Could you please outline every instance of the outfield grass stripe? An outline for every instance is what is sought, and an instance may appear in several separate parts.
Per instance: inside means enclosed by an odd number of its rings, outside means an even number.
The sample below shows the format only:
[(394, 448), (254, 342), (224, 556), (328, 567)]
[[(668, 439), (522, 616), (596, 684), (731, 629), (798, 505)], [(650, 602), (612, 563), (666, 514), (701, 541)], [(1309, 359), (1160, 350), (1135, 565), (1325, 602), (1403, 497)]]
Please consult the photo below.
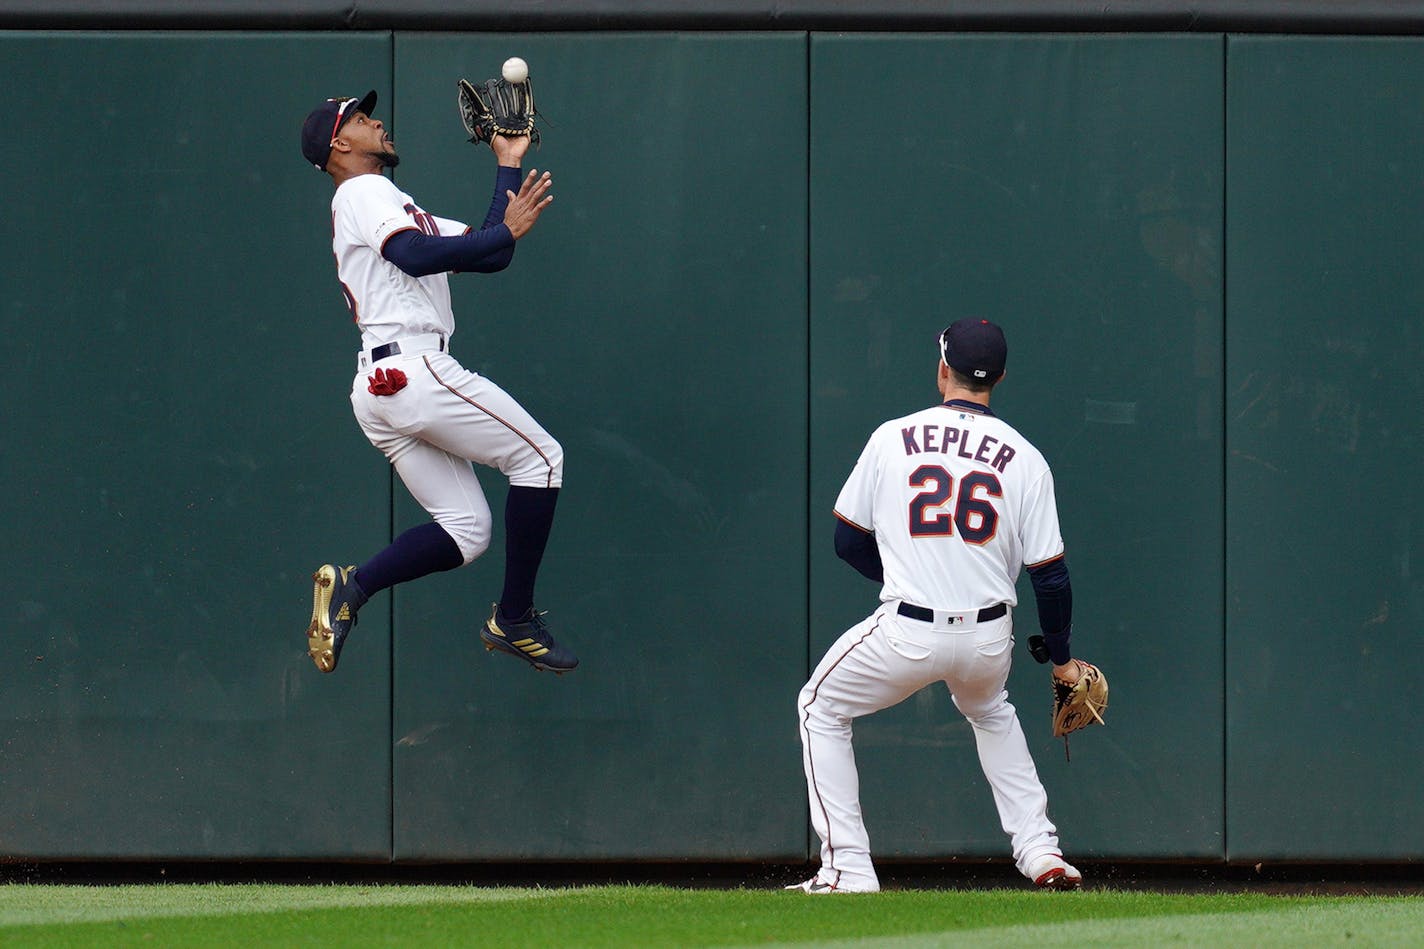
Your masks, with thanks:
[(149, 917), (191, 917), (364, 907), (394, 907), (449, 903), (486, 903), (566, 895), (578, 892), (571, 889), (507, 888), (480, 888), (468, 886), (372, 885), (289, 886), (266, 884), (187, 884), (92, 886), (0, 884), (0, 928), (39, 924), (88, 923)]
[(1294, 949), (1306, 945), (1313, 947), (1376, 947), (1393, 949), (1424, 946), (1424, 902), (1418, 899), (1370, 900), (1330, 905), (1289, 905), (1272, 910), (1081, 921), (979, 928), (916, 935), (750, 944), (714, 948), (725, 949), (839, 949), (1018, 949), (1023, 946), (1038, 949), (1137, 949), (1144, 946), (1169, 946), (1187, 949), (1250, 946), (1254, 949)]

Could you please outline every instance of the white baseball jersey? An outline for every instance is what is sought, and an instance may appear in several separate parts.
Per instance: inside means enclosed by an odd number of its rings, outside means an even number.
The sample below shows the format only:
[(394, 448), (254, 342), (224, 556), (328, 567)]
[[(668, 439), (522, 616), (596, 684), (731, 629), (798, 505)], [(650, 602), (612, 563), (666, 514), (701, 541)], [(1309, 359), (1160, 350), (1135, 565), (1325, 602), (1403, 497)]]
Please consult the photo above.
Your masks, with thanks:
[(874, 533), (884, 569), (881, 601), (901, 600), (932, 609), (975, 610), (1001, 603), (1016, 605), (1015, 582), (1022, 566), (1048, 561), (1064, 553), (1051, 473), (1041, 453), (1006, 422), (957, 402), (933, 406), (880, 426), (872, 435), (835, 503), (835, 515), (856, 527)]
[(381, 174), (363, 174), (347, 180), (336, 189), (332, 202), (333, 247), (339, 279), (347, 302), (362, 333), (362, 346), (370, 347), (402, 338), (434, 333), (449, 337), (455, 331), (447, 274), (441, 273), (414, 278), (382, 257), (382, 247), (393, 234), (413, 229), (432, 236), (458, 236), (470, 229), (463, 223), (430, 215), (415, 204), (414, 200)]

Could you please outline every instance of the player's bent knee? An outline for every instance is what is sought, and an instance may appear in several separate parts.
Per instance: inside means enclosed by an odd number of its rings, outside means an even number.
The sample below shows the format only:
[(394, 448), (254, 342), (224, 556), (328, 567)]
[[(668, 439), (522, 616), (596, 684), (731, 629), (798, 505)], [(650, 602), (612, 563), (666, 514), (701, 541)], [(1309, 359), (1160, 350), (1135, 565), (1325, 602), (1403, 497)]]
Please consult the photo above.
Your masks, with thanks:
[(531, 448), (522, 454), (510, 468), (505, 472), (511, 485), (527, 487), (552, 488), (562, 487), (564, 456), (562, 447), (554, 440), (548, 439), (535, 448)]
[(491, 527), (487, 520), (479, 521), (472, 517), (440, 520), (441, 525), (450, 535), (460, 550), (464, 564), (468, 565), (488, 550), (491, 542)]
[(564, 453), (561, 445), (556, 441), (550, 439), (549, 444), (543, 448), (544, 463), (548, 488), (561, 486), (563, 473), (564, 459)]
[(822, 697), (818, 698), (814, 688), (808, 685), (798, 697), (797, 710), (798, 719), (807, 730), (823, 733), (841, 730), (850, 717), (833, 708), (831, 703)]
[(488, 536), (476, 539), (468, 543), (462, 543), (460, 546), (465, 565), (469, 564), (480, 557), (488, 550), (490, 544), (490, 540)]

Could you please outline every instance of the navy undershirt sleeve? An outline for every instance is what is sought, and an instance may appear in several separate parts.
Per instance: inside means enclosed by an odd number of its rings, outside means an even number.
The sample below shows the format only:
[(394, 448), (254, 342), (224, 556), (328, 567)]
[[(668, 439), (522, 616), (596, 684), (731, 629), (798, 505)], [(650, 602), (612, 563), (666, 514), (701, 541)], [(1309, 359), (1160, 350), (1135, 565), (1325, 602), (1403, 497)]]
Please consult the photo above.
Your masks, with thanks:
[(1027, 568), (1035, 594), (1040, 627), (1052, 662), (1059, 665), (1066, 664), (1072, 658), (1069, 644), (1071, 633), (1072, 611), (1072, 594), (1066, 558), (1058, 557), (1053, 560)]
[(518, 193), (522, 182), (522, 169), (498, 166), (493, 194), (489, 211), (481, 229), (489, 229), (501, 223), (508, 203), (507, 192)]
[(448, 237), (426, 235), (415, 230), (402, 231), (389, 238), (382, 249), (383, 256), (410, 276), (417, 277), (446, 272), (495, 272), (508, 266), (513, 256), (514, 240), (507, 227), (502, 222), (494, 228)]
[(507, 191), (517, 192), (521, 183), (521, 169), (500, 166), (497, 171), (494, 192), (484, 225), (480, 230), (449, 237), (427, 235), (413, 229), (397, 233), (388, 239), (382, 249), (382, 255), (410, 276), (418, 277), (445, 272), (496, 272), (508, 266), (513, 257), (515, 241), (503, 219), (508, 202)]
[(877, 582), (883, 582), (883, 566), (873, 532), (862, 531), (837, 517), (835, 535), (835, 548), (837, 556), (849, 564), (866, 577)]

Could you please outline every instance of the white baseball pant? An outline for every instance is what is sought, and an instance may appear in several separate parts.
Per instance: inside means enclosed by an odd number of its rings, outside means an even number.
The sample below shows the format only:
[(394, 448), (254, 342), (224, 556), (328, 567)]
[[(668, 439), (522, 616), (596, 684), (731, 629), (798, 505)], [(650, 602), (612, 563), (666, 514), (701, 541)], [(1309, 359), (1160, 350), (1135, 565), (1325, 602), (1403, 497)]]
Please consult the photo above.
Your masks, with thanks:
[[(360, 356), (351, 395), (355, 417), (370, 442), (385, 454), (414, 498), (455, 540), (467, 564), (487, 550), (492, 535), (490, 507), (470, 462), (497, 468), (509, 479), (509, 484), (545, 488), (562, 486), (563, 449), (516, 400), (490, 380), (464, 368), (453, 357), (439, 349), (439, 336), (424, 336), (401, 341), (401, 352), (372, 363), (366, 350)], [(378, 369), (398, 369), (406, 375), (407, 386), (393, 395), (377, 396), (368, 391), (369, 377)]]
[(875, 890), (879, 887), (860, 806), (858, 777), (852, 745), (852, 719), (896, 705), (928, 684), (944, 681), (957, 708), (972, 725), (982, 769), (990, 785), (1004, 831), (1010, 836), (1016, 866), (1023, 873), (1034, 859), (1046, 853), (1060, 853), (1056, 829), (1046, 816), (1047, 800), (1013, 706), (1007, 700), (1006, 683), (1012, 660), (1012, 613), (980, 625), (974, 613), (965, 622), (952, 625), (910, 619), (897, 614), (898, 602), (890, 602), (842, 635), (823, 658), (798, 696), (798, 715), (813, 827), (822, 841), (820, 878), (846, 890)]

